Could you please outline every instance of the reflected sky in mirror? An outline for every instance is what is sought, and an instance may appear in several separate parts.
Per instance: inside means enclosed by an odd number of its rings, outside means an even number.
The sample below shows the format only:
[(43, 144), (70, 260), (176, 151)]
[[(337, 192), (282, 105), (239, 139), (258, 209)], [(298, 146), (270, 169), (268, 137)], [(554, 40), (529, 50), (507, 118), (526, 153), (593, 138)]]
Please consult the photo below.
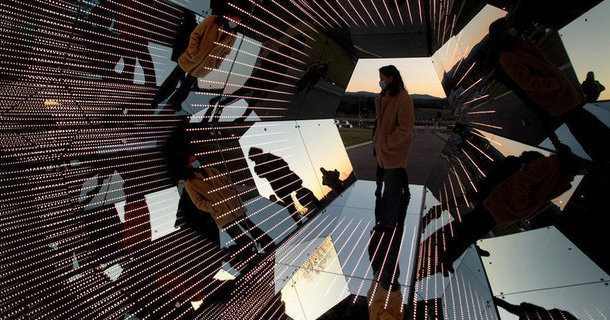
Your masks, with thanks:
[[(367, 250), (371, 236), (371, 231), (375, 222), (373, 206), (375, 202), (375, 183), (371, 181), (358, 181), (333, 202), (318, 216), (278, 249), (276, 257), (276, 290), (280, 290), (290, 282), (298, 271), (324, 242), (333, 247), (332, 252), (338, 257), (339, 265), (337, 270), (318, 270), (340, 276), (340, 283), (345, 283), (349, 289), (349, 293), (362, 296), (366, 295), (372, 283), (373, 274)], [(423, 200), (423, 186), (411, 186), (412, 193), (411, 203), (413, 211), (409, 210), (406, 218), (403, 236), (400, 249), (398, 267), (400, 271), (398, 282), (403, 286), (401, 290), (404, 297), (408, 296), (407, 286), (411, 283), (411, 278), (414, 272), (413, 264), (416, 258), (414, 247), (419, 226), (420, 212)], [(334, 295), (331, 297), (338, 302), (345, 297), (345, 291), (333, 288)], [(332, 290), (325, 286), (321, 286), (318, 292), (322, 290)]]
[(599, 100), (610, 100), (610, 69), (606, 60), (599, 55), (600, 52), (610, 52), (610, 46), (609, 36), (606, 31), (610, 29), (610, 22), (607, 18), (610, 14), (610, 1), (606, 0), (601, 3), (566, 26), (559, 31), (564, 45), (569, 55), (577, 76), (580, 81), (584, 81), (588, 71), (594, 71), (596, 80), (600, 81), (607, 89), (601, 93)]
[(488, 27), (494, 21), (506, 15), (506, 11), (490, 5), (486, 5), (458, 34), (454, 36), (432, 55), (432, 59), (435, 65), (439, 79), (443, 79), (445, 73), (449, 73), (454, 67), (470, 54), (471, 50), (488, 34)]
[(337, 128), (332, 119), (318, 120), (297, 121), (298, 129), (302, 137), (309, 158), (316, 174), (317, 179), (323, 194), (329, 200), (342, 192), (355, 178), (350, 160), (345, 149)]

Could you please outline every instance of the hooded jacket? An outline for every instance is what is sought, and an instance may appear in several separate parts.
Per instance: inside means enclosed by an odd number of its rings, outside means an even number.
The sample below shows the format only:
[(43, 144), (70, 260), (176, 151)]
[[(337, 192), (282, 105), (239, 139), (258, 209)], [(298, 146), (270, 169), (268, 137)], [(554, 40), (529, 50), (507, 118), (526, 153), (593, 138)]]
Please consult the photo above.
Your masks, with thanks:
[(194, 178), (188, 179), (185, 184), (185, 188), (193, 203), (202, 211), (210, 212), (216, 224), (220, 227), (224, 227), (237, 219), (245, 216), (246, 210), (243, 206), (234, 188), (231, 184), (227, 176), (216, 169), (211, 167), (202, 169), (203, 174), (197, 172)]
[(385, 169), (403, 168), (405, 166), (408, 156), (414, 124), (414, 108), (412, 99), (405, 90), (400, 90), (396, 96), (391, 96), (387, 94), (384, 96), (379, 95), (375, 100), (377, 119), (377, 123), (373, 140), (379, 166)]
[(188, 48), (178, 59), (178, 63), (181, 68), (192, 76), (197, 77), (202, 77), (206, 75), (211, 71), (218, 68), (226, 55), (230, 52), (235, 40), (235, 35), (226, 31), (221, 31), (217, 23), (218, 16), (214, 15), (210, 15), (203, 20), (193, 31), (190, 36)]

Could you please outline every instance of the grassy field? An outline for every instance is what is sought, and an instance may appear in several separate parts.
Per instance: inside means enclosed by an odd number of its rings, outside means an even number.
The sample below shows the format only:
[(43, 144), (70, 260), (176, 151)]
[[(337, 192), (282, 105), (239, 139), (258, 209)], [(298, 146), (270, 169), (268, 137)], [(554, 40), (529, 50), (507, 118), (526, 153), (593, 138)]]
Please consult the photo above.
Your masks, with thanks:
[(372, 129), (352, 128), (338, 128), (341, 137), (343, 141), (345, 147), (347, 147), (361, 143), (371, 141), (372, 133)]

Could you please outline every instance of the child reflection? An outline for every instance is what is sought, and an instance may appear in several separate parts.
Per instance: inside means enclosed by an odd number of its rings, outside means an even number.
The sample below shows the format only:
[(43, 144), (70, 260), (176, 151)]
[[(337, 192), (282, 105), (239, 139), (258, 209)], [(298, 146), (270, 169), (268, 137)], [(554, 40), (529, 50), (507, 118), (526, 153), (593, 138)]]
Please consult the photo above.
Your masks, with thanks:
[(303, 181), (298, 175), (291, 170), (285, 160), (278, 156), (270, 153), (263, 153), (262, 149), (255, 147), (250, 147), (248, 155), (249, 159), (255, 163), (254, 172), (261, 178), (267, 179), (278, 198), (287, 208), (291, 216), (298, 226), (303, 225), (299, 213), (311, 211), (308, 208), (317, 209), (320, 207), (319, 201), (314, 195), (312, 191), (302, 186)]
[(370, 319), (403, 319), (403, 299), (398, 281), (400, 273), (398, 264), (403, 230), (403, 226), (397, 227), (390, 227), (379, 224), (373, 228), (368, 248), (369, 257), (374, 275), (373, 281), (367, 295)]
[(340, 180), (340, 172), (337, 170), (328, 170), (320, 166), (320, 170), (322, 174), (322, 184), (329, 187), (337, 195), (341, 193), (345, 190), (345, 187), (342, 180)]
[(519, 317), (519, 320), (528, 320), (532, 319), (541, 320), (553, 320), (557, 319), (568, 320), (578, 320), (575, 316), (568, 312), (563, 310), (558, 309), (554, 309), (548, 310), (544, 308), (530, 303), (524, 302), (518, 305), (514, 305), (509, 303), (502, 299), (495, 297), (493, 297), (494, 304)]
[(191, 89), (195, 88), (197, 84), (197, 78), (204, 77), (213, 70), (218, 68), (226, 55), (230, 52), (235, 41), (237, 24), (241, 19), (238, 14), (239, 12), (227, 5), (223, 16), (211, 15), (205, 18), (191, 33), (188, 46), (178, 59), (178, 66), (174, 69), (163, 83), (154, 98), (153, 103), (153, 108), (166, 99), (169, 98), (167, 105), (175, 111), (180, 111), (182, 102), (188, 97)]
[[(233, 257), (242, 258), (248, 253), (256, 251), (255, 245), (258, 244), (268, 252), (276, 248), (273, 239), (262, 230), (246, 216), (246, 210), (227, 176), (216, 169), (212, 167), (201, 168), (199, 162), (194, 155), (190, 155), (185, 165), (188, 169), (185, 184), (185, 189), (193, 203), (199, 210), (209, 212), (219, 228), (224, 228), (235, 242), (236, 246), (228, 247)], [(252, 238), (246, 236), (246, 232), (250, 233)]]
[[(497, 186), (489, 186), (489, 191), (470, 213), (463, 215), (461, 220), (452, 222), (454, 233), (453, 238), (448, 240), (445, 250), (440, 252), (440, 263), (443, 267), (443, 273), (453, 272), (452, 264), (469, 246), (489, 232), (493, 227), (512, 224), (532, 216), (547, 205), (549, 201), (559, 196), (570, 189), (572, 180), (581, 166), (580, 161), (571, 155), (552, 155), (546, 158), (540, 154), (535, 158), (530, 151), (520, 156), (529, 160), (521, 159), (522, 167), (518, 169), (516, 173), (508, 175), (505, 179), (496, 178)], [(507, 174), (505, 172), (490, 174), (490, 176), (500, 177)]]

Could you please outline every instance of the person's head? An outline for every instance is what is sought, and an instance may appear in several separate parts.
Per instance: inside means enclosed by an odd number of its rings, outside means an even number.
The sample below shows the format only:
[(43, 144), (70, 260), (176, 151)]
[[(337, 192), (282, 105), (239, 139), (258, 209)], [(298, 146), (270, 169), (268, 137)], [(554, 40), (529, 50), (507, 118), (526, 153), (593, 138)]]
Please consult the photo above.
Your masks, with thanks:
[(490, 24), (489, 29), (489, 39), (491, 44), (493, 48), (501, 49), (505, 48), (507, 49), (513, 47), (518, 35), (516, 30), (507, 18), (501, 18)]
[(589, 71), (587, 74), (586, 79), (589, 80), (595, 80), (595, 76), (593, 71)]
[(379, 83), (382, 89), (382, 95), (385, 95), (385, 93), (389, 93), (390, 96), (394, 96), (398, 94), (400, 90), (406, 90), (403, 80), (398, 69), (393, 65), (387, 65), (389, 66), (384, 66), (379, 69), (379, 75), (380, 81)]
[(259, 155), (263, 154), (263, 150), (257, 147), (251, 147), (249, 150), (248, 154), (248, 158), (253, 161), (256, 162)]
[(521, 166), (524, 168), (536, 160), (540, 159), (544, 157), (544, 155), (539, 152), (533, 151), (524, 151), (519, 157), (521, 162)]
[(246, 1), (229, 1), (224, 4), (222, 9), (221, 14), (218, 20), (218, 22), (226, 27), (231, 30), (236, 29), (242, 21), (243, 14), (242, 10), (245, 5), (246, 4), (241, 2), (248, 2)]

